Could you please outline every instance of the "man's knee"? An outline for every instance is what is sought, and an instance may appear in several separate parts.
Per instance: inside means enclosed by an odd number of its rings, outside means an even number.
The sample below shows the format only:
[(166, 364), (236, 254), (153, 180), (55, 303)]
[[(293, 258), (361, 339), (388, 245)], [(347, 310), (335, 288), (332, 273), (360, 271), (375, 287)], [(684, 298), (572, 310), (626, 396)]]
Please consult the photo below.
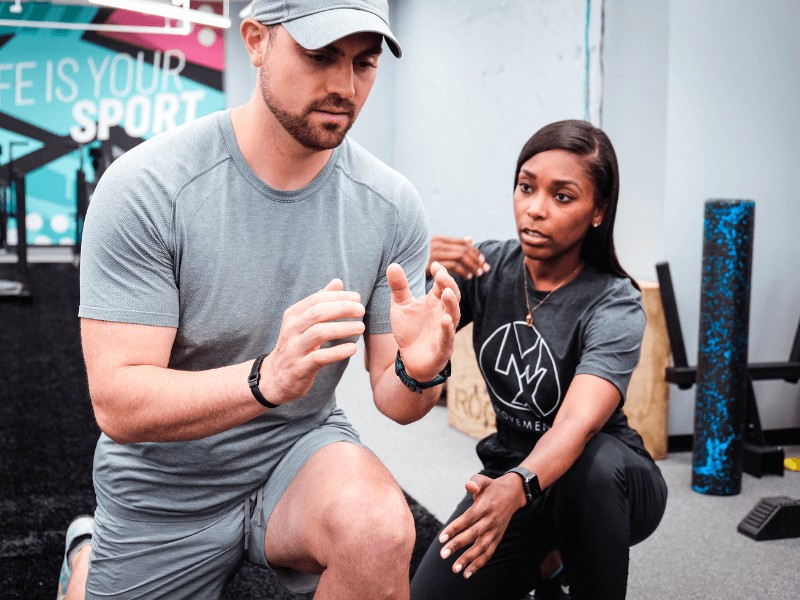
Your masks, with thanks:
[(413, 517), (401, 490), (395, 485), (389, 485), (385, 483), (373, 484), (366, 482), (352, 482), (343, 485), (337, 497), (330, 499), (328, 523), (331, 539), (335, 541), (332, 551), (336, 553), (355, 555), (364, 558), (368, 556), (384, 559), (388, 562), (401, 561), (408, 563), (415, 541), (415, 527)]

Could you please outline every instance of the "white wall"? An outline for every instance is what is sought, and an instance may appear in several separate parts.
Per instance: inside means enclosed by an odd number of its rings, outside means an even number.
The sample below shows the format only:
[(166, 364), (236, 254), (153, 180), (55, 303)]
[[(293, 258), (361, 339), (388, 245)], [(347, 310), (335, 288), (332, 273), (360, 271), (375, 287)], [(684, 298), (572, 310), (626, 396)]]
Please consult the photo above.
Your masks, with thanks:
[(610, 137), (617, 153), (620, 171), (620, 194), (615, 232), (615, 243), (621, 263), (630, 274), (637, 278), (652, 281), (656, 280), (654, 264), (664, 258), (664, 201), (668, 62), (669, 37), (668, 33), (669, 3), (662, 0), (606, 0), (606, 17), (604, 50), (603, 109), (601, 126)]
[[(703, 203), (709, 198), (744, 198), (756, 201), (750, 324), (750, 361), (786, 360), (800, 313), (800, 281), (796, 275), (800, 257), (800, 243), (797, 232), (800, 221), (800, 200), (795, 183), (800, 167), (797, 143), (800, 132), (800, 36), (800, 4), (794, 0), (760, 2), (753, 0), (671, 0), (669, 23), (669, 61), (664, 228), (665, 252), (673, 271), (689, 356), (695, 358), (697, 350), (702, 247)], [(756, 390), (763, 427), (770, 429), (800, 425), (800, 387), (782, 383), (758, 383)], [(687, 431), (695, 400), (693, 394), (676, 394), (672, 404), (671, 428)]]
[[(800, 172), (800, 160), (792, 142), (800, 137), (800, 59), (800, 3), (795, 0), (605, 0), (603, 127), (613, 140), (620, 160), (621, 190), (616, 239), (621, 262), (636, 277), (653, 280), (655, 262), (670, 260), (690, 362), (697, 358), (703, 205), (708, 198), (750, 198), (757, 202), (750, 327), (750, 360), (785, 360), (800, 316), (800, 281), (793, 268), (800, 263), (800, 204), (790, 178)], [(382, 61), (378, 82), (352, 135), (411, 179), (424, 197), (434, 231), (483, 239), (514, 236), (511, 208), (513, 166), (522, 143), (541, 125), (563, 118), (584, 117), (583, 41), (586, 3), (582, 0), (398, 0), (393, 3), (393, 28), (404, 48), (404, 57), (398, 62), (387, 52)], [(768, 429), (800, 426), (800, 387), (775, 381), (756, 384), (762, 423)], [(247, 60), (230, 58), (241, 43), (237, 36), (228, 42), (227, 98), (233, 106), (252, 92), (252, 70), (235, 66)], [(671, 390), (670, 434), (693, 432), (694, 391)], [(599, 1), (593, 1), (593, 27), (599, 22)]]
[(471, 234), (476, 240), (513, 237), (515, 232), (511, 205), (517, 156), (524, 142), (540, 127), (554, 120), (583, 117), (585, 2), (581, 0), (558, 1), (541, 0), (400, 0), (396, 30), (406, 52), (397, 66), (395, 89), (396, 120), (394, 166), (412, 180), (426, 202), (433, 232), (455, 235)]

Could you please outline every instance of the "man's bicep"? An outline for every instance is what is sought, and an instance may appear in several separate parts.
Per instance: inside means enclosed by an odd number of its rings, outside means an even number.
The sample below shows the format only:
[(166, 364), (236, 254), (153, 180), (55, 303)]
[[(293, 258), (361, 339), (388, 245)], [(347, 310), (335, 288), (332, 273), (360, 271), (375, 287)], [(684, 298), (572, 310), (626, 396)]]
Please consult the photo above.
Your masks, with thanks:
[(81, 318), (81, 335), (84, 358), (90, 383), (95, 379), (101, 378), (106, 373), (126, 366), (145, 365), (167, 367), (176, 332), (176, 328), (124, 323)]
[(393, 333), (385, 333), (383, 334), (368, 334), (364, 336), (366, 356), (366, 365), (370, 375), (370, 381), (373, 388), (374, 389), (378, 380), (394, 362), (398, 347)]

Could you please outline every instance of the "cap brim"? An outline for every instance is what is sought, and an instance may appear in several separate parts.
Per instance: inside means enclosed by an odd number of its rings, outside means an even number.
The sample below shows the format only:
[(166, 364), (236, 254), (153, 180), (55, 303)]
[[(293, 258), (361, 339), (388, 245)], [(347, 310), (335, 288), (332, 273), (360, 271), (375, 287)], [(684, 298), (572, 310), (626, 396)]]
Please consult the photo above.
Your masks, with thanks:
[(328, 10), (283, 22), (282, 24), (295, 41), (306, 49), (315, 50), (329, 45), (335, 41), (356, 33), (367, 32), (374, 32), (382, 35), (393, 54), (399, 58), (402, 54), (402, 49), (386, 23), (378, 16), (365, 10), (342, 8)]

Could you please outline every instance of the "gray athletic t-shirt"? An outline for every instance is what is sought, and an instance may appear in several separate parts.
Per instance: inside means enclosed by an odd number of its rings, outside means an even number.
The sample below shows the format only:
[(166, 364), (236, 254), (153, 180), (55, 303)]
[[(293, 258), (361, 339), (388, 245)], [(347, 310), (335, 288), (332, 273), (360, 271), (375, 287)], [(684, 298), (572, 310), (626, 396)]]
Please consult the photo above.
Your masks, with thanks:
[[(412, 184), (347, 138), (336, 150), (323, 170), (308, 186), (296, 191), (274, 190), (255, 175), (239, 150), (227, 110), (158, 136), (132, 149), (113, 163), (98, 184), (87, 215), (82, 244), (80, 317), (178, 328), (168, 366), (180, 370), (203, 370), (244, 362), (274, 348), (285, 309), (339, 277), (347, 290), (358, 291), (366, 308), (366, 333), (390, 333), (390, 292), (384, 273), (391, 261), (403, 265), (415, 297), (424, 293), (424, 271), (428, 255), (428, 223), (419, 197)], [(335, 389), (348, 361), (321, 369), (309, 394), (234, 429), (197, 441), (119, 445), (101, 434), (94, 462), (95, 489), (108, 510), (125, 515), (213, 514), (238, 502), (269, 477), (266, 456), (283, 453), (298, 436), (321, 423), (335, 409)]]

